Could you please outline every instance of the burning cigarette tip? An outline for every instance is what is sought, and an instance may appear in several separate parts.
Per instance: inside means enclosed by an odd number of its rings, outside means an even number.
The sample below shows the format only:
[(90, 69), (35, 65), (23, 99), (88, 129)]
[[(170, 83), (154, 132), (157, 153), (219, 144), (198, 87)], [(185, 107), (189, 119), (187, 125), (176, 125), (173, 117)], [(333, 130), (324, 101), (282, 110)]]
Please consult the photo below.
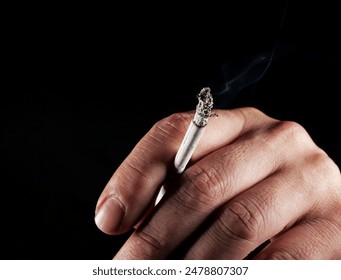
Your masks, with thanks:
[(208, 121), (208, 119), (211, 115), (212, 110), (213, 106), (213, 99), (210, 88), (208, 87), (204, 87), (199, 93), (197, 96), (198, 100), (198, 103), (196, 109), (196, 113), (193, 122), (198, 126), (206, 126)]

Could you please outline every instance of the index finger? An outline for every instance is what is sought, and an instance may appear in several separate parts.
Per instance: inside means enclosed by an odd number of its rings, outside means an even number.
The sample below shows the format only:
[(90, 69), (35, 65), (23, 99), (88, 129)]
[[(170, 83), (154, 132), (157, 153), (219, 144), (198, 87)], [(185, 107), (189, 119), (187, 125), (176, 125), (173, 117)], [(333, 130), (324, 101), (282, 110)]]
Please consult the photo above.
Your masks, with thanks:
[[(187, 112), (174, 114), (157, 122), (150, 130), (137, 144), (131, 152), (114, 173), (105, 187), (98, 200), (95, 215), (95, 222), (99, 229), (108, 234), (121, 234), (131, 229), (139, 220), (154, 200), (167, 175), (173, 168), (173, 161), (178, 148), (194, 115), (194, 112)], [(241, 108), (230, 110), (214, 110), (218, 117), (209, 121), (204, 135), (193, 154), (191, 162), (195, 162), (209, 153), (226, 145), (238, 137), (251, 129), (255, 129), (266, 122), (270, 123), (272, 119), (252, 108)]]

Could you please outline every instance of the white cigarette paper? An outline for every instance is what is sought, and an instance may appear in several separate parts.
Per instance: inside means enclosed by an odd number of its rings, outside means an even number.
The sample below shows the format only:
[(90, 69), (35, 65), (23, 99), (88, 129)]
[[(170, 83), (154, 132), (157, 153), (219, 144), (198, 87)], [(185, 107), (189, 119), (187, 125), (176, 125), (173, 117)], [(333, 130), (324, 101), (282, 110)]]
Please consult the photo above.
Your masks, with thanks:
[[(194, 152), (201, 138), (205, 131), (208, 120), (211, 115), (213, 104), (213, 100), (209, 87), (204, 87), (197, 96), (198, 102), (196, 109), (195, 115), (188, 128), (179, 149), (177, 153), (174, 161), (174, 165), (178, 174), (180, 174), (184, 171)], [(159, 202), (165, 193), (164, 186), (160, 190), (160, 191), (156, 200), (155, 205)]]
[(175, 158), (174, 165), (178, 174), (181, 174), (185, 169), (191, 157), (203, 134), (206, 127), (200, 127), (193, 123), (195, 122), (191, 122), (180, 147)]

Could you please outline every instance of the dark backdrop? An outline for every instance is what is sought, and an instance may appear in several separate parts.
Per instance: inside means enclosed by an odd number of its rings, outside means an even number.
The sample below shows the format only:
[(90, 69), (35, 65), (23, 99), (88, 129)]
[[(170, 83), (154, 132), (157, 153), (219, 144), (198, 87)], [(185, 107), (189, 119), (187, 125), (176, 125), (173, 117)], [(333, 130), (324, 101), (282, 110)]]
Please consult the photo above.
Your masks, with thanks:
[(97, 230), (93, 219), (97, 199), (110, 176), (138, 141), (156, 121), (172, 113), (195, 109), (197, 92), (204, 86), (211, 86), (215, 94), (216, 108), (231, 108), (241, 106), (255, 106), (275, 118), (294, 120), (304, 125), (315, 141), (340, 165), (340, 152), (339, 53), (336, 7), (325, 1), (313, 4), (309, 1), (270, 1), (226, 1), (220, 6), (185, 7), (172, 4), (116, 6), (33, 6), (9, 8), (5, 23), (3, 44), (8, 48), (1, 55), (8, 63), (4, 64), (3, 89), (1, 95), (1, 189), (0, 202), (2, 210), (0, 259), (110, 259), (129, 235), (108, 236)]

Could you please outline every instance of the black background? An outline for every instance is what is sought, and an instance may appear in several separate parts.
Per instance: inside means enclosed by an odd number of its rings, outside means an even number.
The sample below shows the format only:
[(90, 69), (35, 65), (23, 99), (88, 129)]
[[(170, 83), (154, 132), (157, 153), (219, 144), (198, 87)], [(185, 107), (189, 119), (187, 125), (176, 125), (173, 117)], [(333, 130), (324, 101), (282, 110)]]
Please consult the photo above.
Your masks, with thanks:
[[(0, 97), (1, 135), (1, 236), (0, 259), (111, 259), (129, 235), (108, 236), (98, 230), (93, 221), (96, 202), (110, 176), (139, 140), (156, 121), (172, 113), (195, 109), (197, 92), (206, 85), (218, 90), (225, 81), (222, 66), (236, 72), (240, 87), (218, 99), (217, 108), (231, 108), (241, 106), (255, 106), (275, 118), (294, 120), (304, 125), (315, 141), (340, 165), (340, 135), (339, 76), (338, 16), (336, 5), (325, 1), (319, 3), (288, 1), (226, 1), (220, 6), (209, 5), (187, 7), (168, 3), (150, 5), (131, 3), (127, 5), (94, 6), (83, 4), (79, 6), (61, 5), (8, 7), (4, 28), (3, 46), (7, 48), (2, 54), (4, 62), (3, 89)], [(241, 69), (264, 54), (269, 64), (266, 72), (244, 73)]]

